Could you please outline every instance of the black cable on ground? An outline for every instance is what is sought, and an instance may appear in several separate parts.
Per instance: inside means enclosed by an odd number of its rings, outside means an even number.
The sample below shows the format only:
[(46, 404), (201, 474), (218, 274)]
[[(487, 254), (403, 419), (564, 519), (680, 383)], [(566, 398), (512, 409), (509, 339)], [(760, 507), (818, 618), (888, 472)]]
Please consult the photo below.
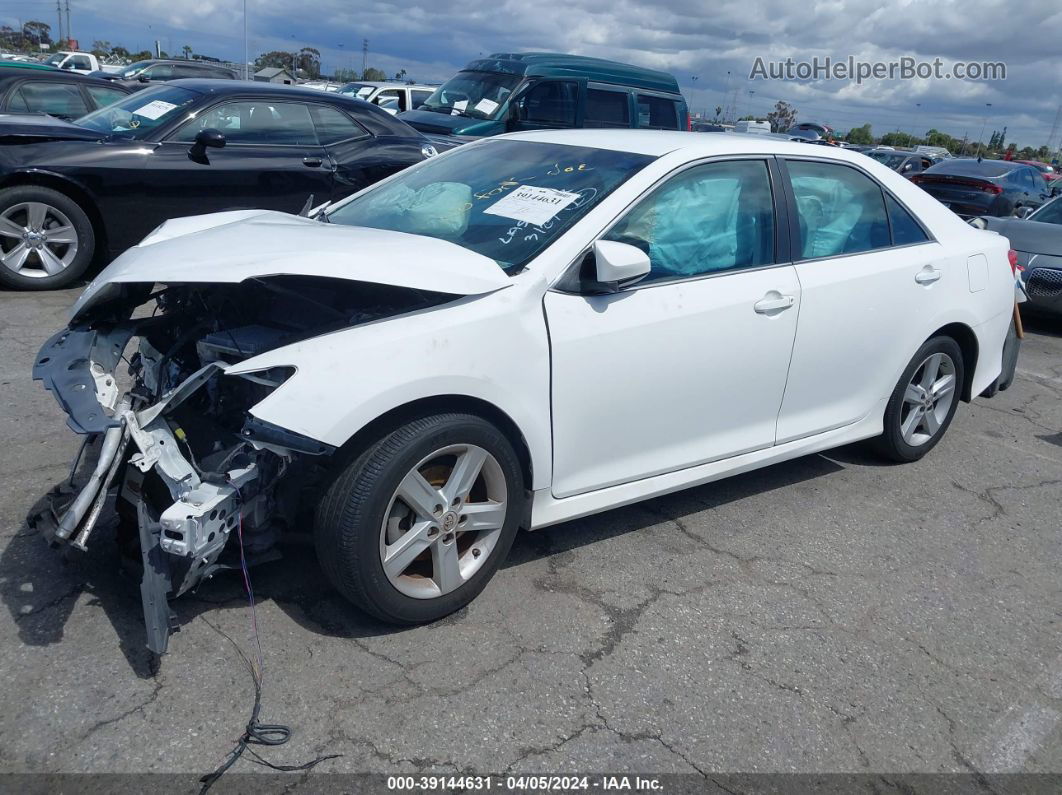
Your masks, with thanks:
[(261, 644), (257, 625), (254, 596), (244, 550), (242, 531), (242, 496), (237, 488), (239, 503), (236, 509), (238, 518), (237, 525), (241, 565), (245, 588), (248, 595), (253, 635), (257, 650), (257, 667), (232, 638), (218, 627), (212, 627), (233, 645), (248, 667), (254, 683), (255, 697), (251, 715), (244, 732), (233, 749), (218, 768), (200, 779), (202, 786), (199, 795), (204, 795), (223, 774), (236, 763), (246, 751), (253, 757), (251, 761), (277, 771), (286, 772), (308, 770), (325, 760), (337, 758), (342, 754), (323, 755), (301, 765), (278, 765), (270, 762), (251, 749), (249, 745), (278, 746), (287, 743), (291, 736), (291, 730), (287, 725), (259, 723), (264, 668)]

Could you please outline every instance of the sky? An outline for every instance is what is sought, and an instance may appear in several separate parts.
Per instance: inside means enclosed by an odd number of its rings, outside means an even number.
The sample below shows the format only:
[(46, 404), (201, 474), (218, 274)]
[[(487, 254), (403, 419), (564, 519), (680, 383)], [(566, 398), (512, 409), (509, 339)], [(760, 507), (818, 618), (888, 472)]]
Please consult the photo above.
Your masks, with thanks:
[[(994, 1), (840, 0), (747, 0), (706, 3), (701, 0), (438, 0), (410, 2), (319, 0), (307, 5), (278, 0), (247, 0), (250, 58), (263, 51), (311, 46), (321, 50), (324, 71), (361, 66), (362, 39), (369, 39), (369, 65), (425, 82), (442, 82), (471, 59), (494, 52), (555, 51), (602, 57), (669, 71), (676, 77), (692, 110), (713, 113), (716, 106), (736, 105), (738, 113), (763, 115), (780, 99), (796, 106), (799, 120), (825, 122), (840, 130), (870, 122), (876, 135), (893, 130), (923, 134), (930, 126), (971, 141), (1007, 126), (1007, 140), (1036, 147), (1047, 143), (1058, 118), (1054, 147), (1062, 143), (1062, 3), (1055, 0)], [(149, 48), (156, 38), (172, 54), (189, 44), (195, 52), (240, 61), (243, 55), (243, 4), (237, 0), (71, 0), (72, 34), (85, 46), (100, 38), (133, 50)], [(755, 59), (809, 61), (814, 57), (886, 62), (906, 55), (921, 60), (1004, 62), (1007, 80), (967, 81), (937, 79), (847, 81), (749, 80)], [(57, 26), (54, 1), (46, 0), (0, 0), (0, 19), (13, 26), (33, 17)]]

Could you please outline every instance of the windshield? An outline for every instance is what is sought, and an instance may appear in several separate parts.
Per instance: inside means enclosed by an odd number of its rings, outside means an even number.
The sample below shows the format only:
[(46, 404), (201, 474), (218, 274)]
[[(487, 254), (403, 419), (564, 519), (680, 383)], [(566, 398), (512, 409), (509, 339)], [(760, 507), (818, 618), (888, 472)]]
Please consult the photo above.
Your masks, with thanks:
[(420, 109), (480, 119), (493, 119), (512, 93), (513, 89), (520, 83), (522, 76), (489, 72), (461, 71), (432, 93), (420, 107)]
[(116, 73), (122, 78), (125, 79), (133, 77), (152, 63), (149, 59), (143, 61), (135, 62), (125, 67)]
[(526, 264), (625, 180), (654, 159), (649, 156), (591, 148), (522, 141), (495, 140), (465, 145), (415, 168), (340, 205), (326, 215), (328, 222), (417, 234), (449, 241), (496, 261), (504, 270), (516, 269)]
[(1062, 225), (1062, 200), (1056, 198), (1043, 206), (1038, 210), (1029, 216), (1028, 220), (1046, 223), (1057, 224)]
[(196, 101), (198, 94), (176, 86), (160, 86), (135, 93), (119, 101), (91, 113), (76, 120), (77, 125), (109, 134), (142, 139), (149, 138), (153, 130), (184, 112), (187, 107)]
[(340, 88), (337, 93), (363, 99), (367, 99), (371, 95), (375, 88), (374, 86), (357, 83), (348, 83)]

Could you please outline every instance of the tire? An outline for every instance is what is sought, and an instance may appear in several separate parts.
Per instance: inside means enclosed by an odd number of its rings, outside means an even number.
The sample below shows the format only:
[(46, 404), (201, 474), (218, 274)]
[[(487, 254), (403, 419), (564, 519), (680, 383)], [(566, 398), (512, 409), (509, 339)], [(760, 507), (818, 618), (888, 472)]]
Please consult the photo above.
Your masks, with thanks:
[[(507, 437), (487, 421), (473, 415), (453, 413), (429, 416), (409, 421), (372, 444), (337, 474), (318, 507), (315, 524), (315, 544), (322, 569), (335, 588), (363, 611), (389, 624), (412, 625), (435, 621), (467, 605), (480, 593), (507, 555), (526, 510), (528, 498), (519, 461)], [(457, 472), (474, 472), (475, 479), (462, 484)], [(499, 498), (504, 502), (504, 511), (498, 512)], [(487, 529), (471, 529), (475, 524)]]
[[(96, 241), (93, 227), (86, 212), (72, 199), (59, 191), (39, 186), (25, 185), (0, 190), (0, 286), (20, 290), (49, 290), (67, 287), (80, 278), (92, 262)], [(59, 239), (48, 243), (48, 231), (58, 234)], [(19, 229), (28, 237), (18, 238)]]
[[(886, 406), (883, 433), (872, 442), (879, 454), (889, 460), (902, 463), (917, 461), (927, 454), (941, 439), (950, 425), (961, 397), (961, 389), (964, 382), (964, 366), (961, 349), (952, 337), (941, 336), (932, 338), (921, 346), (903, 372)], [(925, 365), (934, 366), (931, 362), (938, 363), (937, 377), (929, 379)], [(936, 398), (924, 387), (929, 382), (940, 388)], [(946, 389), (943, 379), (950, 375), (950, 389)], [(907, 392), (910, 384), (912, 392)]]

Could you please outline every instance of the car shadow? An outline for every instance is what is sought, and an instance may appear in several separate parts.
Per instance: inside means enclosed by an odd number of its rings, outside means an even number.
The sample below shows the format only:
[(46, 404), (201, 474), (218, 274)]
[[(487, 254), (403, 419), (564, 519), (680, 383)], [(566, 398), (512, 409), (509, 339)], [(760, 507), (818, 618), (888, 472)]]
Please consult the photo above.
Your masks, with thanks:
[[(39, 647), (62, 643), (74, 606), (85, 593), (108, 619), (131, 669), (138, 677), (149, 678), (157, 672), (158, 658), (146, 649), (137, 576), (122, 574), (114, 531), (115, 522), (97, 527), (85, 553), (68, 547), (61, 551), (51, 550), (27, 519), (0, 553), (0, 597), (18, 628), (19, 639), (28, 646)], [(812, 455), (578, 520), (519, 535), (503, 568), (519, 566), (637, 531), (669, 519), (677, 519), (840, 471), (845, 467), (820, 455)], [(297, 535), (282, 545), (283, 558), (252, 569), (252, 580), (257, 602), (272, 601), (299, 625), (315, 633), (339, 638), (362, 638), (408, 631), (378, 622), (355, 608), (328, 585), (307, 535)], [(198, 589), (171, 602), (178, 627), (226, 609), (245, 609), (248, 602), (237, 572), (224, 572), (200, 585)], [(26, 514), (32, 516), (47, 504), (44, 496)], [(461, 611), (443, 621), (460, 621)], [(170, 642), (180, 643), (178, 634)]]

